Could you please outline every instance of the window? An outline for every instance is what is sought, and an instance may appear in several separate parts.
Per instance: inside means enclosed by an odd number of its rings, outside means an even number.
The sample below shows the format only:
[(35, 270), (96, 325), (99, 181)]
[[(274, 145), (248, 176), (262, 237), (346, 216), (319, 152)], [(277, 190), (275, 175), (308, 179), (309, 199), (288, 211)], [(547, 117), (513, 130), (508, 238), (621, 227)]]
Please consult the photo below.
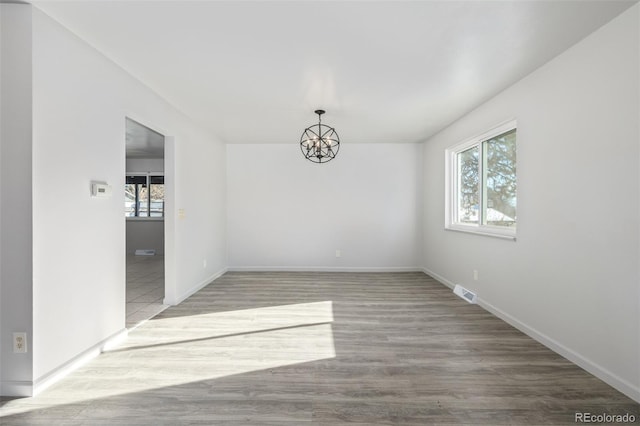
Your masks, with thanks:
[(130, 175), (126, 177), (125, 190), (125, 217), (164, 217), (164, 176), (144, 174), (146, 175)]
[(511, 121), (477, 137), (446, 150), (447, 195), (445, 229), (464, 231), (515, 239), (516, 221), (517, 190), (516, 159), (516, 121)]

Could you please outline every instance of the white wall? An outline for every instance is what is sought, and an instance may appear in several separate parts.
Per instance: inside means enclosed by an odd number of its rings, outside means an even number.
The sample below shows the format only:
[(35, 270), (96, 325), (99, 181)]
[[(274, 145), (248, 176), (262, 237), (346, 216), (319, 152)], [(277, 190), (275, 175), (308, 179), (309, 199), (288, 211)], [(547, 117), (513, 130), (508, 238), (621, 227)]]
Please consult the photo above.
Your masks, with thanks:
[[(33, 298), (34, 344), (33, 378), (38, 384), (60, 366), (123, 329), (125, 324), (125, 220), (123, 216), (124, 191), (125, 163), (125, 117), (129, 117), (167, 135), (166, 182), (167, 187), (166, 235), (171, 252), (167, 254), (167, 301), (176, 302), (223, 271), (226, 264), (225, 242), (225, 150), (223, 146), (145, 86), (40, 11), (27, 5), (19, 5), (33, 11), (33, 231), (33, 261), (34, 281)], [(89, 196), (90, 180), (103, 180), (114, 186), (114, 196), (109, 199), (94, 199)], [(175, 213), (180, 207), (186, 210), (185, 219), (178, 220)], [(200, 259), (199, 268), (194, 268), (192, 258)], [(207, 268), (202, 267), (201, 258), (209, 259)]]
[[(449, 284), (460, 283), (478, 292), (484, 306), (634, 398), (640, 400), (639, 220), (640, 169), (639, 94), (639, 7), (635, 6), (552, 61), (472, 112), (426, 142), (424, 152), (425, 245), (424, 264), (429, 272)], [(518, 119), (518, 229), (516, 242), (444, 230), (444, 149), (488, 129), (509, 118)], [(472, 280), (472, 269), (479, 270), (479, 281)]]
[(0, 253), (0, 341), (0, 394), (29, 395), (32, 378), (32, 352), (17, 355), (12, 352), (12, 332), (27, 332), (28, 346), (32, 346), (32, 322), (31, 311), (32, 289), (32, 239), (31, 216), (32, 208), (31, 185), (32, 126), (31, 113), (31, 33), (32, 19), (29, 10), (14, 4), (0, 4), (0, 144)]
[(134, 254), (137, 249), (154, 249), (157, 255), (164, 255), (164, 220), (126, 220), (126, 254)]
[(149, 159), (145, 158), (126, 158), (126, 173), (143, 173), (164, 172), (164, 159), (160, 159), (152, 158)]
[[(415, 269), (420, 264), (421, 238), (421, 144), (350, 144), (344, 140), (337, 158), (326, 164), (316, 164), (304, 159), (296, 141), (289, 144), (247, 145), (231, 145), (227, 147), (228, 191), (229, 266), (236, 269), (297, 269), (374, 270)], [(336, 259), (335, 250), (341, 250), (341, 257)]]

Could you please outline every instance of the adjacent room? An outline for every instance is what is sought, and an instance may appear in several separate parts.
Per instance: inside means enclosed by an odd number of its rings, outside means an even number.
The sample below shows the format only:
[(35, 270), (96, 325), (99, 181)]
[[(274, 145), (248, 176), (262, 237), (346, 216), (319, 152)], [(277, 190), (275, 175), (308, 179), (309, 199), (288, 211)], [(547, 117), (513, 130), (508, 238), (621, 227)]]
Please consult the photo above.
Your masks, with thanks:
[(0, 422), (4, 425), (292, 424), (421, 424), (524, 425), (640, 422), (640, 6), (637, 0), (551, 1), (54, 1), (0, 1)]
[(126, 224), (126, 323), (128, 329), (154, 316), (167, 307), (164, 303), (164, 197), (165, 192), (164, 177), (164, 136), (127, 117), (125, 126), (126, 130), (126, 173), (124, 213)]

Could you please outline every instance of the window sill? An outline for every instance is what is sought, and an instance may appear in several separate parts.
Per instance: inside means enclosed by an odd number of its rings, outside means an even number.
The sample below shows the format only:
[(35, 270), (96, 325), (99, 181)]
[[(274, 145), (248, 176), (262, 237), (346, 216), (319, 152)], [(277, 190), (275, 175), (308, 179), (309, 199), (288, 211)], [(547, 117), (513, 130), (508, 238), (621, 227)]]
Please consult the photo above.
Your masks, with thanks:
[(149, 222), (157, 221), (159, 222), (164, 221), (164, 217), (125, 217), (125, 218), (127, 222), (132, 221), (130, 222), (144, 221), (142, 222), (151, 221)]
[(451, 231), (467, 233), (490, 237), (515, 241), (516, 237), (515, 232), (511, 232), (502, 230), (494, 230), (490, 228), (485, 227), (481, 228), (477, 227), (460, 225), (449, 225), (444, 227), (446, 231)]

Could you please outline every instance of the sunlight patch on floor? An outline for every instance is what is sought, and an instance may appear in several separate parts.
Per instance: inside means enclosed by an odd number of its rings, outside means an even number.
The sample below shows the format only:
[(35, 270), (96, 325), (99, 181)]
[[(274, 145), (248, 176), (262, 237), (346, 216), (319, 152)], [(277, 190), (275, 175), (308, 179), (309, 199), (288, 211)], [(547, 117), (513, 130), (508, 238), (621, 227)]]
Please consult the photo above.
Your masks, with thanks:
[(333, 314), (331, 301), (317, 302), (210, 313), (198, 315), (170, 317), (149, 321), (131, 332), (128, 339), (120, 346), (104, 353), (35, 397), (14, 400), (2, 407), (3, 416), (63, 404), (70, 404), (89, 400), (219, 378), (261, 370), (332, 358), (336, 356), (332, 328)]

